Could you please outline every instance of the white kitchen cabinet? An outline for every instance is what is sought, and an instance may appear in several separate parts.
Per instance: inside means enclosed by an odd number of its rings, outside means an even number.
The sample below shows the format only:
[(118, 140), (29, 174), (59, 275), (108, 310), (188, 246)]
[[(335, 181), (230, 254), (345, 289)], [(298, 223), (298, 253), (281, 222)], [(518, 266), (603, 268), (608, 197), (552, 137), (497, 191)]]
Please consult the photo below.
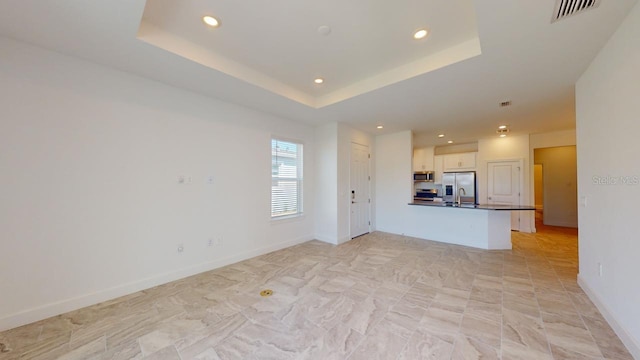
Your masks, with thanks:
[(444, 155), (444, 171), (472, 170), (475, 170), (476, 166), (476, 152), (471, 152), (467, 153), (451, 154)]
[(434, 147), (425, 147), (423, 148), (415, 148), (413, 156), (413, 167), (414, 171), (434, 171)]
[(442, 182), (442, 175), (444, 171), (444, 156), (442, 155), (438, 155), (434, 156), (434, 183), (437, 184), (441, 184)]

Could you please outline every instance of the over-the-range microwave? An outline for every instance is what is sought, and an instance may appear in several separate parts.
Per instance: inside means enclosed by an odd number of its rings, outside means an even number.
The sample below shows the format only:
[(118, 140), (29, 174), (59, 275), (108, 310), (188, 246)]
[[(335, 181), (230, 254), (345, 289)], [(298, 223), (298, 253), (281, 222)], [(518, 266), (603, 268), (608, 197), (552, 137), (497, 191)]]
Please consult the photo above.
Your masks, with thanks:
[(414, 177), (414, 181), (425, 181), (430, 182), (434, 181), (434, 172), (432, 171), (420, 171), (418, 172), (414, 172), (413, 179)]

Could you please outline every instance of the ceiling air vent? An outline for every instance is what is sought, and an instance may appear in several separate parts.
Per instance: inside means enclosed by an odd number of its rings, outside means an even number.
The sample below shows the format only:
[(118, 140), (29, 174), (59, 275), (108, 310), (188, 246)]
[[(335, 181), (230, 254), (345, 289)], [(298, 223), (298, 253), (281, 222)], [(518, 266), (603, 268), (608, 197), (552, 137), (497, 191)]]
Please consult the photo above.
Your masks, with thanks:
[(586, 10), (598, 7), (601, 1), (602, 0), (557, 0), (552, 20), (552, 23), (565, 18), (582, 12)]

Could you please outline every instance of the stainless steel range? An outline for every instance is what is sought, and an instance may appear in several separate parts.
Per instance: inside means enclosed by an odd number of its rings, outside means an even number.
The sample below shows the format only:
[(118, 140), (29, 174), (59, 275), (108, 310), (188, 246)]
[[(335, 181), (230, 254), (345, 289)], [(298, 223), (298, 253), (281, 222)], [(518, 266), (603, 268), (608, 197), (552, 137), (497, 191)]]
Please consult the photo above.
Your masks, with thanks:
[(416, 200), (420, 200), (433, 201), (434, 198), (437, 197), (437, 189), (416, 189), (416, 194), (414, 198)]

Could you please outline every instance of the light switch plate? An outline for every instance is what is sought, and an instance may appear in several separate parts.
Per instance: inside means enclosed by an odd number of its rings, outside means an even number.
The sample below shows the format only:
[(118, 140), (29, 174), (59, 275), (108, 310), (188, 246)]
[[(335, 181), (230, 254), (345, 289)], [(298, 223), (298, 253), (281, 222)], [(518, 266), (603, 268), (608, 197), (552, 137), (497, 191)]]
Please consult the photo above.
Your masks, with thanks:
[(580, 196), (579, 202), (579, 206), (585, 208), (583, 207), (587, 207), (587, 196)]

